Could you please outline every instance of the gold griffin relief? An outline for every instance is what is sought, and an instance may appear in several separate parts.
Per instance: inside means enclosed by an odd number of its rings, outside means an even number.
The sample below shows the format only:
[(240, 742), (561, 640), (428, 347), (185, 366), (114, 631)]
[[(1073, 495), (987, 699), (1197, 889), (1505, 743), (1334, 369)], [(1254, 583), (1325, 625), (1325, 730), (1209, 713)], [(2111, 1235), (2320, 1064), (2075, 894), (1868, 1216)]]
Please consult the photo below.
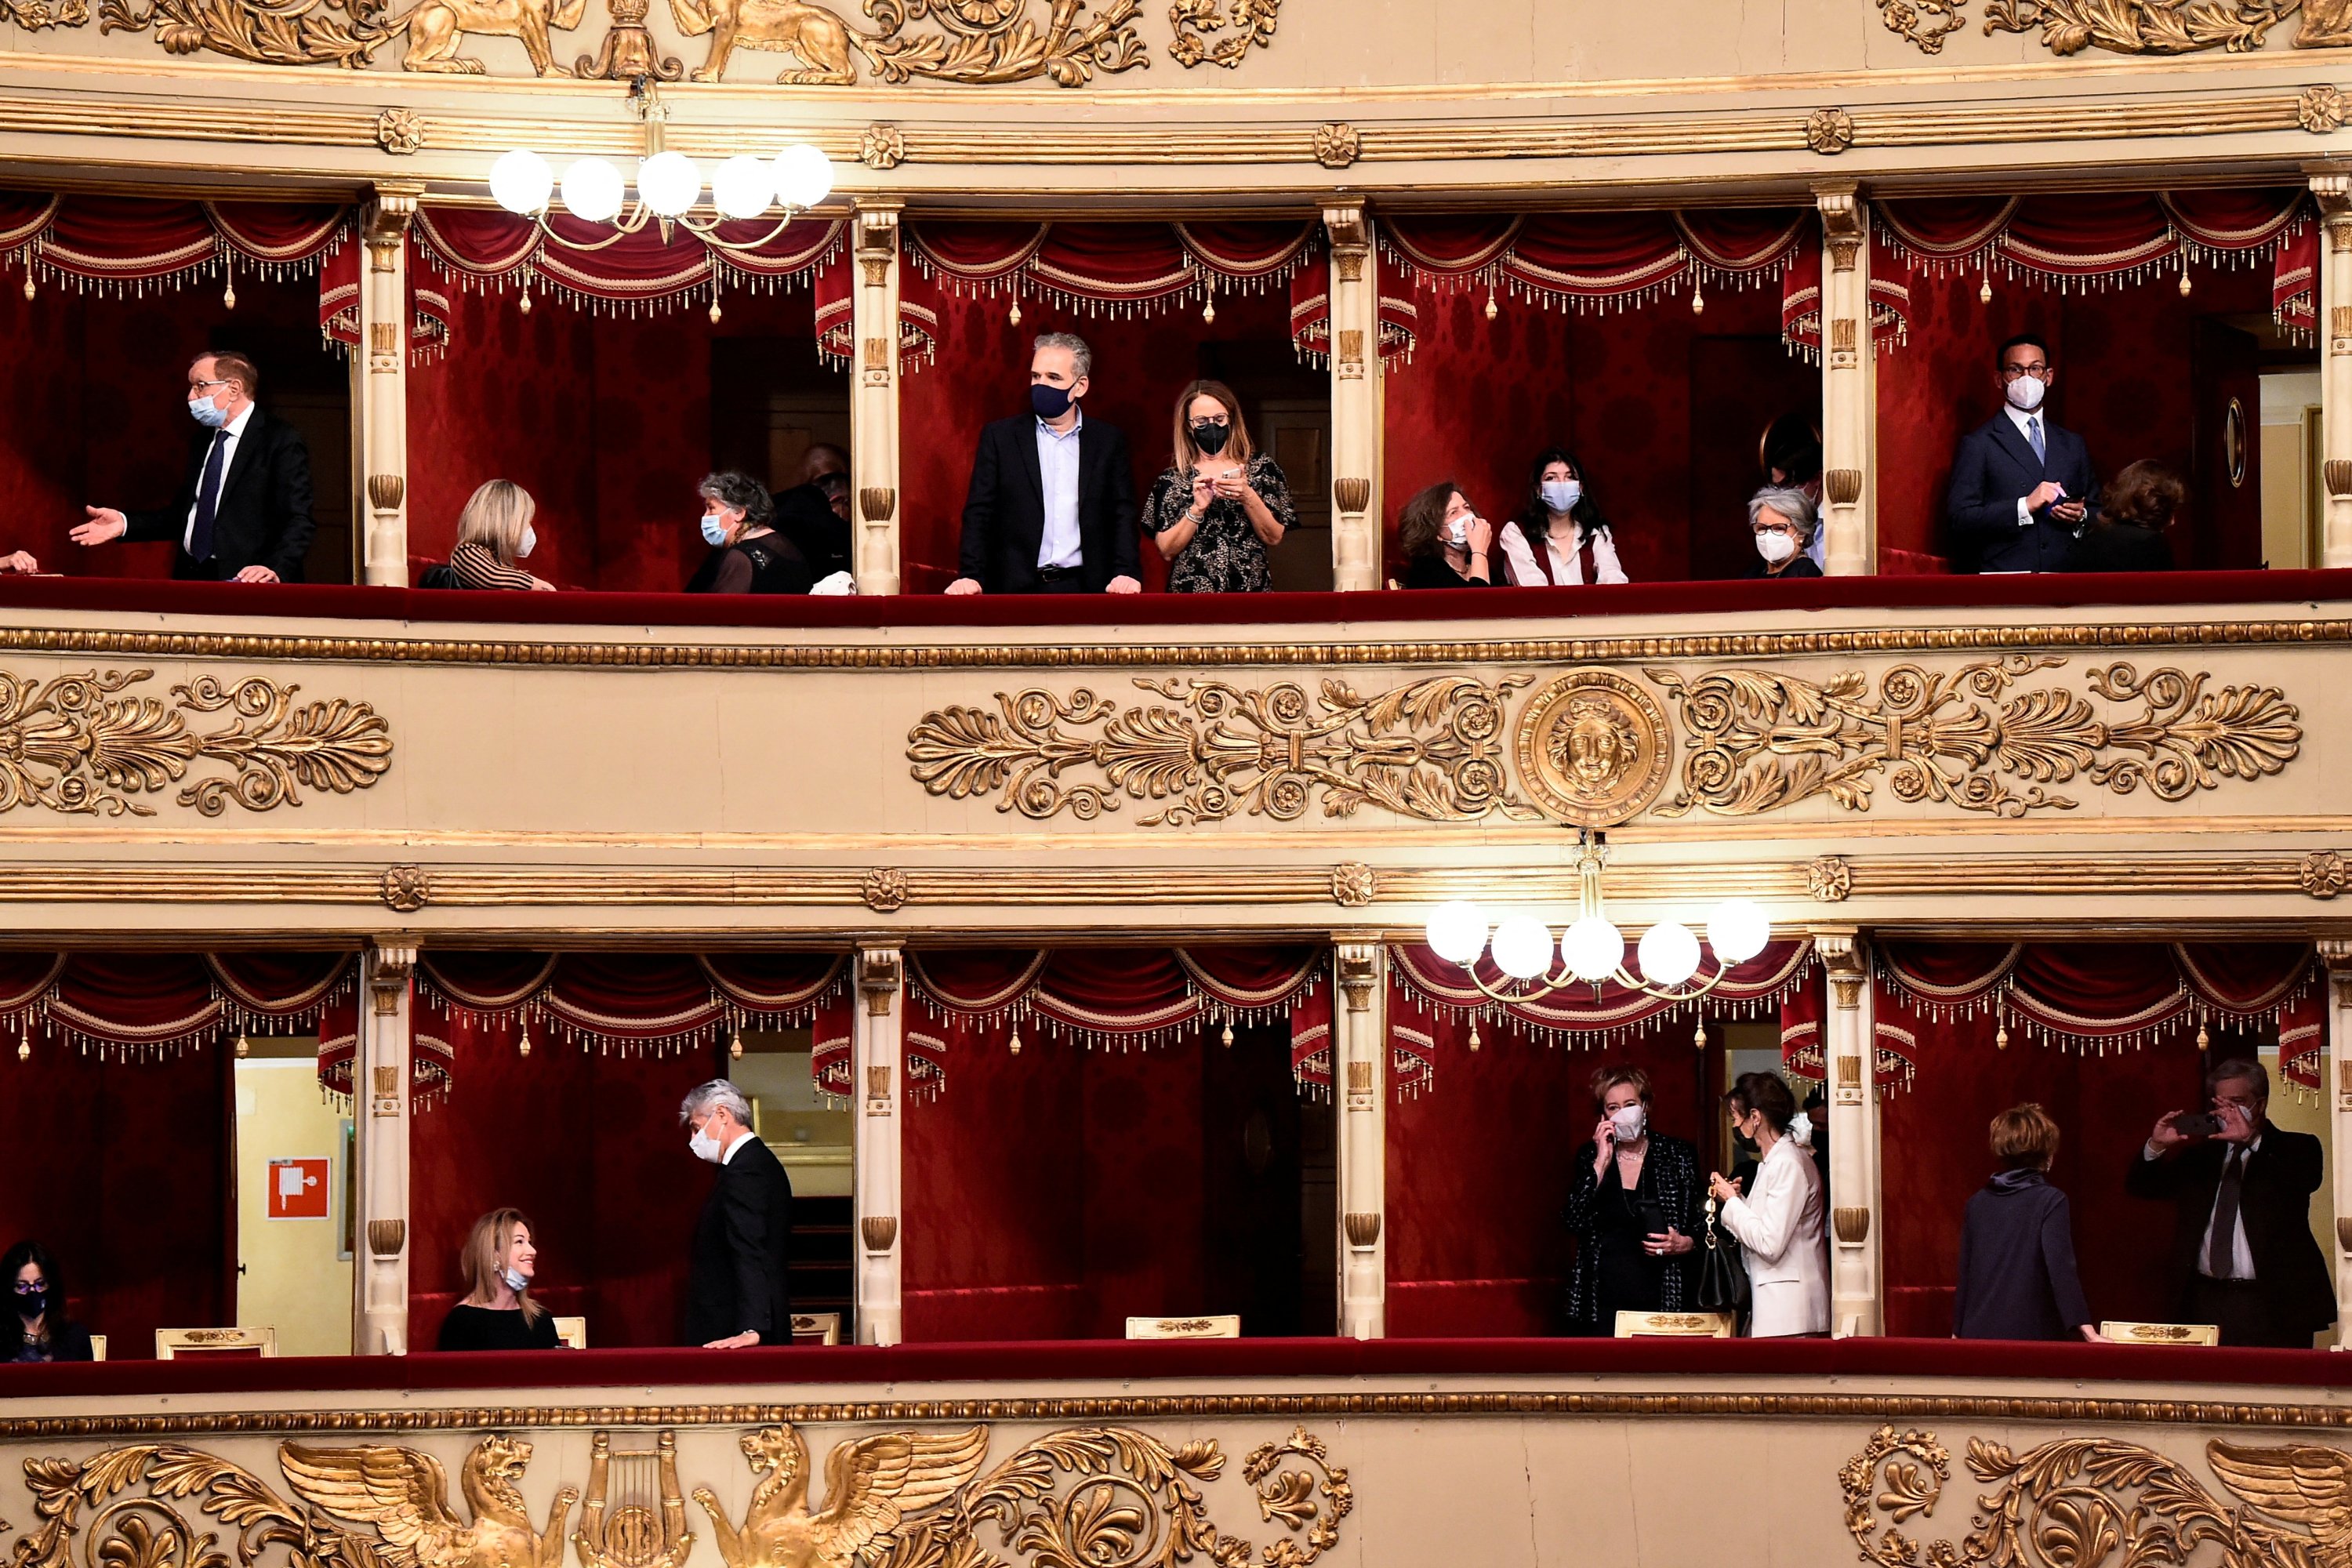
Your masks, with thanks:
[[(2145, 1446), (2109, 1438), (2063, 1438), (2014, 1454), (2006, 1445), (1970, 1438), (1966, 1463), (1976, 1482), (1992, 1489), (1975, 1498), (1969, 1533), (1959, 1540), (1915, 1541), (1904, 1528), (1933, 1517), (1950, 1476), (1950, 1455), (1932, 1433), (1881, 1427), (1839, 1474), (1847, 1526), (1864, 1562), (1883, 1568), (2021, 1568), (2032, 1563), (2100, 1568), (2212, 1561), (2235, 1568), (2332, 1568), (2352, 1559), (2352, 1453), (2319, 1445), (2252, 1446), (2211, 1439), (2205, 1446), (2206, 1461), (2235, 1502), (2219, 1499), (2189, 1467)], [(2210, 1543), (2220, 1554), (2209, 1559), (2199, 1552)]]
[[(193, 779), (179, 791), (177, 802), (210, 817), (233, 802), (254, 812), (302, 804), (303, 786), (345, 794), (370, 786), (389, 769), (393, 747), (388, 723), (367, 703), (340, 699), (295, 704), (299, 687), (258, 677), (231, 681), (206, 675), (170, 688), (172, 700), (124, 691), (152, 678), (150, 669), (94, 671), (37, 679), (0, 672), (0, 811), (36, 806), (72, 814), (152, 816), (153, 808), (133, 798), (181, 782), (198, 761), (227, 763), (230, 773)], [(230, 721), (208, 731), (191, 730), (187, 716), (226, 712)]]
[[(812, 1508), (809, 1447), (793, 1426), (746, 1432), (740, 1445), (760, 1481), (739, 1528), (707, 1487), (694, 1493), (711, 1518), (725, 1568), (1005, 1568), (984, 1542), (1034, 1568), (1168, 1568), (1199, 1560), (1217, 1568), (1306, 1568), (1336, 1545), (1354, 1499), (1347, 1472), (1305, 1428), (1252, 1450), (1241, 1467), (1261, 1518), (1282, 1531), (1262, 1549), (1214, 1525), (1201, 1487), (1221, 1477), (1226, 1458), (1213, 1439), (1171, 1447), (1145, 1432), (1116, 1426), (1067, 1428), (1031, 1440), (990, 1467), (991, 1427), (982, 1425), (942, 1433), (891, 1432), (836, 1443), (826, 1456), (824, 1505)], [(574, 1488), (559, 1488), (542, 1529), (534, 1525), (519, 1489), (532, 1445), (499, 1433), (475, 1443), (458, 1474), (468, 1519), (451, 1510), (441, 1462), (415, 1450), (390, 1446), (337, 1448), (282, 1442), (278, 1457), (291, 1500), (254, 1472), (197, 1448), (148, 1442), (105, 1449), (86, 1458), (31, 1458), (24, 1465), (39, 1526), (13, 1542), (8, 1568), (561, 1568)], [(676, 1568), (692, 1543), (676, 1492), (674, 1434), (662, 1432), (656, 1456), (620, 1455), (597, 1433), (588, 1506), (576, 1542), (584, 1568)], [(608, 1479), (611, 1466), (635, 1457), (656, 1459), (658, 1492), (641, 1495)]]
[(1508, 790), (1502, 742), (1505, 700), (1528, 679), (1512, 676), (1493, 683), (1453, 675), (1424, 679), (1375, 697), (1363, 697), (1344, 682), (1327, 679), (1317, 695), (1288, 680), (1256, 689), (1198, 678), (1136, 679), (1135, 685), (1165, 701), (1122, 708), (1084, 688), (1063, 698), (1038, 689), (996, 694), (996, 709), (955, 706), (926, 715), (908, 733), (911, 776), (932, 795), (962, 800), (1003, 793), (996, 809), (1043, 820), (1067, 810), (1083, 821), (1119, 808), (1124, 798), (1154, 805), (1141, 826), (1191, 826), (1244, 814), (1296, 821), (1318, 795), (1326, 816), (1347, 816), (1368, 804), (1422, 821), (1473, 821), (1495, 814), (1523, 822), (1542, 816)]

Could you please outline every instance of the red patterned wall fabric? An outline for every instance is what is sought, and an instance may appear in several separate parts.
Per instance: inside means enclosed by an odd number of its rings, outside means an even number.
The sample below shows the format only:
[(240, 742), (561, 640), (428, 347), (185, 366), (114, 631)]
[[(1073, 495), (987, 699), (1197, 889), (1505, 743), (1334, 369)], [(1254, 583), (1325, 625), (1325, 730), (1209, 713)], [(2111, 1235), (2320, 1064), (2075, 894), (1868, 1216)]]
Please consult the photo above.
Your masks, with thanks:
[[(37, 1038), (30, 1055), (20, 1058), (14, 1042), (0, 1046), (0, 1139), (15, 1153), (15, 1177), (0, 1184), (0, 1247), (23, 1238), (38, 1239), (58, 1260), (69, 1318), (109, 1338), (111, 1360), (148, 1359), (156, 1328), (217, 1325), (235, 1320), (236, 1243), (234, 1161), (234, 1054), (217, 1039), (146, 1058)], [(22, 996), (54, 956), (11, 954), (0, 962), (0, 995)], [(178, 961), (162, 966), (193, 988), (201, 964)]]
[[(1664, 1001), (1608, 981), (1596, 987), (1574, 985), (1550, 998), (1501, 1003), (1480, 991), (1462, 968), (1419, 943), (1391, 946), (1391, 1083), (1400, 1101), (1433, 1087), (1439, 1067), (1437, 1022), (1462, 1022), (1465, 1042), (1482, 1019), (1489, 1028), (1508, 1022), (1528, 1037), (1581, 1049), (1607, 1049), (1669, 1027), (1679, 1027), (1686, 1043), (1702, 1020), (1770, 1016), (1801, 987), (1815, 963), (1810, 938), (1773, 941), (1759, 956), (1733, 968), (1715, 990), (1696, 1000)], [(1478, 973), (1491, 987), (1508, 984), (1488, 958), (1479, 960)]]
[[(427, 1026), (445, 1035), (458, 1066), (461, 1088), (431, 1113), (411, 1120), (409, 1337), (412, 1349), (433, 1349), (444, 1315), (466, 1290), (457, 1258), (474, 1219), (495, 1207), (513, 1205), (531, 1217), (540, 1255), (534, 1295), (556, 1313), (586, 1315), (592, 1344), (614, 1347), (676, 1344), (694, 1223), (712, 1180), (712, 1168), (693, 1158), (677, 1116), (679, 1100), (693, 1085), (725, 1074), (725, 1045), (712, 1035), (677, 1037), (667, 1052), (579, 1047), (541, 1034), (529, 1058), (517, 1052), (521, 1021), (511, 1013), (462, 1011)], [(608, 972), (600, 994), (607, 1004), (622, 994), (657, 1005), (647, 970)], [(492, 991), (502, 983), (486, 965), (453, 962), (445, 967)], [(695, 966), (687, 959), (672, 967), (681, 976)]]
[(1386, 1150), (1387, 1332), (1398, 1337), (1535, 1336), (1559, 1331), (1561, 1287), (1572, 1248), (1559, 1219), (1574, 1178), (1574, 1163), (1598, 1120), (1589, 1090), (1595, 1070), (1621, 1064), (1639, 1065), (1652, 1077), (1652, 1122), (1660, 1131), (1697, 1142), (1702, 1174), (1713, 1165), (1718, 1116), (1706, 1075), (1710, 1054), (1693, 1050), (1689, 1029), (1664, 1020), (1597, 1049), (1589, 1037), (1574, 1045), (1537, 1038), (1515, 1021), (1485, 1024), (1477, 1050), (1469, 1048), (1467, 1021), (1448, 1011), (1433, 1021), (1433, 1049), (1447, 1064), (1434, 1091), (1409, 1096), (1388, 1108)]

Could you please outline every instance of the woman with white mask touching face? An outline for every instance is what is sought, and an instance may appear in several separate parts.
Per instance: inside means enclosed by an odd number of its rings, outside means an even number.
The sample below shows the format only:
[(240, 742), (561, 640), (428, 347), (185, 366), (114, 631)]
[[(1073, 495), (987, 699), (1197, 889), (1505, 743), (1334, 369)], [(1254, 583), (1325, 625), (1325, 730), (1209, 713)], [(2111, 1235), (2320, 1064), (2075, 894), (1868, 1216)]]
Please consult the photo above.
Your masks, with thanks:
[(1532, 466), (1527, 495), (1517, 515), (1497, 531), (1506, 581), (1515, 585), (1580, 585), (1629, 582), (1615, 550), (1612, 531), (1583, 480), (1584, 466), (1566, 448), (1553, 445), (1539, 454)]
[(1481, 517), (1453, 481), (1447, 480), (1424, 488), (1406, 502), (1399, 516), (1397, 544), (1403, 560), (1402, 587), (1408, 588), (1490, 586), (1497, 580), (1491, 563), (1495, 529)]
[(1600, 1119), (1590, 1143), (1579, 1148), (1564, 1221), (1577, 1245), (1563, 1300), (1566, 1332), (1573, 1335), (1611, 1336), (1618, 1311), (1679, 1311), (1690, 1302), (1690, 1268), (1701, 1198), (1696, 1148), (1690, 1143), (1651, 1128), (1651, 1080), (1642, 1068), (1629, 1065), (1602, 1068), (1592, 1077), (1591, 1094)]

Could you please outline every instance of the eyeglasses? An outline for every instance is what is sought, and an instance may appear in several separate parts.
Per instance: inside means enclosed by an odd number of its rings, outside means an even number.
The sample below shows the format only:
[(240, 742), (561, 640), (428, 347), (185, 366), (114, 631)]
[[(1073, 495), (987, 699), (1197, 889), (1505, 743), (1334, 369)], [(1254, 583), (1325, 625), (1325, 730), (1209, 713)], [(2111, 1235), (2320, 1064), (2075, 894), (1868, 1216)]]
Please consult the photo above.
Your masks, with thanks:
[(2024, 375), (2032, 375), (2038, 378), (2048, 375), (2051, 368), (2047, 363), (2036, 362), (2023, 365), (2003, 365), (1999, 373), (2003, 382), (2011, 382)]
[(14, 1293), (22, 1296), (44, 1293), (47, 1288), (46, 1280), (25, 1281), (20, 1279), (13, 1282)]
[(206, 388), (229, 386), (236, 384), (227, 378), (208, 380), (192, 381), (189, 384), (191, 392), (200, 392)]
[(1223, 427), (1230, 427), (1230, 419), (1223, 416), (1195, 419), (1190, 422), (1191, 428), (1198, 430), (1213, 426)]

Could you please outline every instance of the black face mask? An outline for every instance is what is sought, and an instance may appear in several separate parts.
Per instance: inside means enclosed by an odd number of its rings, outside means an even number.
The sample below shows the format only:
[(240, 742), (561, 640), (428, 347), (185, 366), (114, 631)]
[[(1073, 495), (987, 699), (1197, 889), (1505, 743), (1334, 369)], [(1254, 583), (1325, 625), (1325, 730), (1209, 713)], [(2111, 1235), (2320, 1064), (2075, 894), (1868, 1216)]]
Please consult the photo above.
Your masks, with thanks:
[(17, 1315), (27, 1321), (44, 1316), (48, 1303), (48, 1293), (45, 1292), (16, 1293), (15, 1300)]
[(1216, 456), (1226, 447), (1231, 436), (1230, 425), (1216, 423), (1203, 423), (1192, 426), (1191, 434), (1194, 445), (1203, 456)]

